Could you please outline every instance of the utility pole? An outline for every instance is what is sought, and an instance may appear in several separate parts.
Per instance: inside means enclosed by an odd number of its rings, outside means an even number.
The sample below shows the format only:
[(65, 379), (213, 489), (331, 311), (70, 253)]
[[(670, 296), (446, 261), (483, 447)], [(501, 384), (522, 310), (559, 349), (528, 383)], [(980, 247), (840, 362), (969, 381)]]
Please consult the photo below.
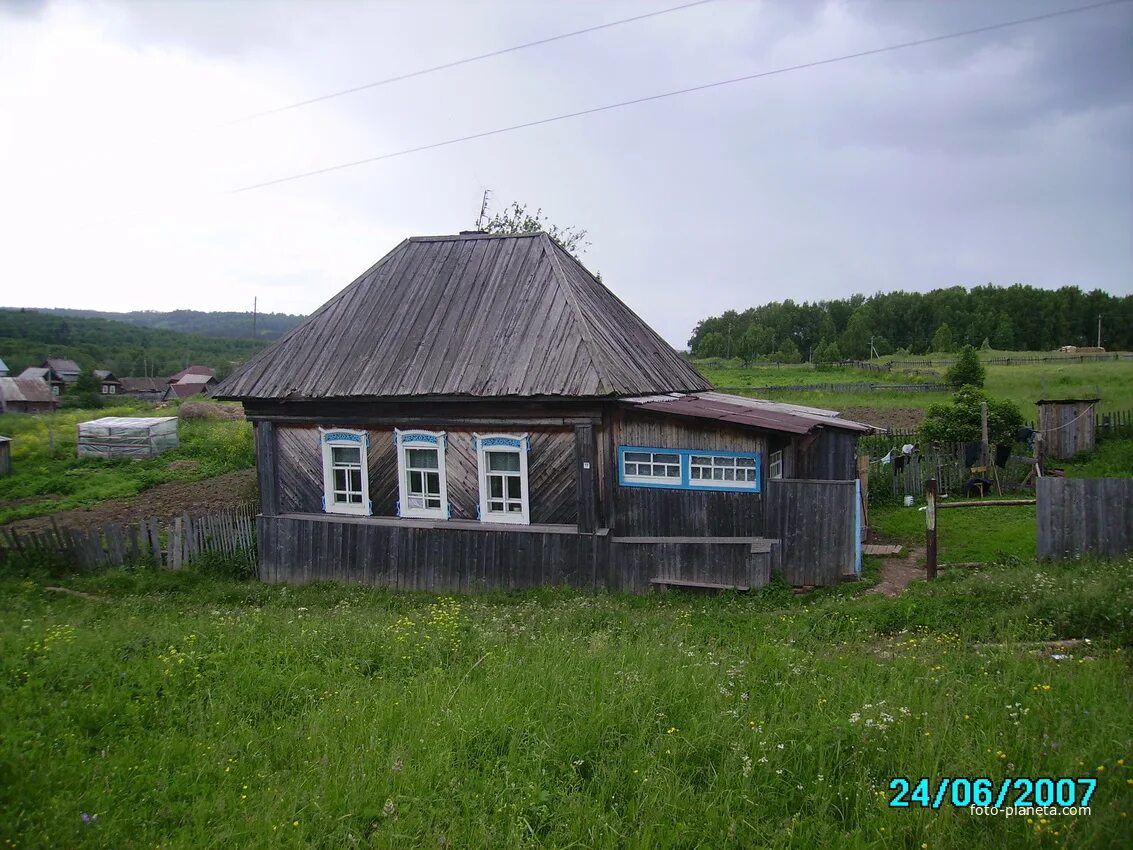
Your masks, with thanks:
[(937, 479), (929, 479), (926, 483), (926, 573), (929, 582), (937, 578), (937, 529), (936, 524), (937, 502)]
[(258, 297), (254, 296), (253, 311), (252, 334), (253, 339), (257, 339), (257, 315)]
[(1097, 347), (1101, 349), (1101, 338), (1102, 320), (1102, 316), (1100, 313), (1098, 316)]

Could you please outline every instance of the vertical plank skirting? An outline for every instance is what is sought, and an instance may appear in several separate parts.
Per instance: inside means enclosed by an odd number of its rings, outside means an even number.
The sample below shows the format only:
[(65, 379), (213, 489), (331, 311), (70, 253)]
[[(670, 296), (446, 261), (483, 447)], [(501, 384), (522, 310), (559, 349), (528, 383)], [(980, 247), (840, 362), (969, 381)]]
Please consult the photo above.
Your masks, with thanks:
[(275, 516), (279, 511), (279, 501), (277, 472), (278, 468), (278, 449), (275, 425), (271, 422), (257, 422), (254, 427), (258, 482), (261, 502), (261, 512), (267, 516)]

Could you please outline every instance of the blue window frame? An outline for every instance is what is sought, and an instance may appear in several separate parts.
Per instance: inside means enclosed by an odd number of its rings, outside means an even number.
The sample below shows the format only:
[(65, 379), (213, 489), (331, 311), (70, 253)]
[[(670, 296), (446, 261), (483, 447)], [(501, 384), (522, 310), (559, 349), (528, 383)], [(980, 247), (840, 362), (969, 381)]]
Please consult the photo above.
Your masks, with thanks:
[(761, 454), (757, 452), (729, 452), (717, 450), (674, 449), (630, 446), (618, 446), (618, 480), (620, 485), (630, 487), (736, 492), (761, 492), (762, 467)]

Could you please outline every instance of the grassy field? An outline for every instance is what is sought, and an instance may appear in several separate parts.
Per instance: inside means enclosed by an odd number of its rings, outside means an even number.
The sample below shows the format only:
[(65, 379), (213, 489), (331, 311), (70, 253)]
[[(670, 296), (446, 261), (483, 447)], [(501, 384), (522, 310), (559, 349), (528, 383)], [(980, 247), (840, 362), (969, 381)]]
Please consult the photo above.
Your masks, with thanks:
[[(1034, 505), (946, 509), (937, 512), (938, 558), (941, 563), (990, 563), (998, 560), (1017, 559), (1034, 559), (1036, 552), (1036, 510)], [(870, 523), (881, 539), (923, 548), (925, 544), (926, 519), (922, 501), (920, 506), (887, 505), (871, 508)]]
[[(1017, 403), (1027, 420), (1037, 417), (1034, 402), (1043, 397), (1101, 397), (1100, 412), (1127, 410), (1133, 406), (1133, 360), (1118, 361), (1049, 363), (1030, 365), (987, 365), (986, 389), (995, 397), (1006, 397)], [(695, 365), (714, 386), (733, 388), (840, 383), (918, 383), (943, 381), (944, 366), (940, 368), (941, 377), (907, 374), (903, 372), (877, 372), (848, 368), (836, 368), (820, 371), (803, 364), (782, 367), (758, 366), (745, 367), (738, 361), (693, 361)], [(925, 409), (931, 404), (948, 400), (951, 393), (890, 391), (880, 388), (874, 391), (857, 393), (833, 393), (829, 392), (774, 394), (776, 399), (835, 409), (850, 407), (909, 407)], [(990, 352), (997, 357), (1002, 352)]]
[[(92, 504), (105, 500), (132, 496), (149, 487), (167, 481), (206, 478), (255, 465), (251, 425), (244, 421), (182, 420), (179, 425), (180, 447), (151, 460), (77, 458), (77, 423), (102, 416), (135, 416), (178, 415), (177, 407), (155, 410), (152, 405), (137, 403), (96, 410), (66, 410), (50, 415), (10, 414), (0, 416), (0, 434), (12, 437), (12, 475), (0, 478), (0, 524)], [(50, 448), (52, 428), (54, 432), (54, 453)]]
[[(914, 585), (900, 597), (863, 596), (848, 588), (796, 598), (781, 586), (748, 596), (699, 597), (675, 593), (644, 598), (552, 592), (453, 599), (328, 585), (294, 588), (224, 581), (196, 573), (121, 573), (64, 582), (94, 599), (48, 591), (41, 575), (0, 577), (0, 835), (6, 847), (878, 847), (1118, 847), (1133, 835), (1133, 684), (1128, 655), (1133, 646), (1133, 564), (1082, 563), (951, 572), (932, 586)], [(981, 818), (947, 804), (940, 811), (888, 808), (892, 776), (1047, 776), (1098, 778), (1090, 816)], [(1091, 643), (1055, 650), (1019, 642), (1089, 637)]]

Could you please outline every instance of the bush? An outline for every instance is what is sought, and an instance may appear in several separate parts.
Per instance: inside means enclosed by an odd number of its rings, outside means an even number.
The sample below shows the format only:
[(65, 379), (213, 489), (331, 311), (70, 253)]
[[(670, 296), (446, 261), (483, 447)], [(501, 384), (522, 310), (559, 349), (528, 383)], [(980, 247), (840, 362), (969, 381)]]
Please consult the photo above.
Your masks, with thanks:
[(1017, 432), (1024, 423), (1022, 414), (1017, 406), (1009, 399), (995, 400), (983, 391), (971, 386), (966, 386), (956, 392), (951, 403), (931, 405), (919, 429), (919, 436), (922, 441), (941, 443), (972, 442), (981, 440), (981, 403), (986, 402), (988, 406), (988, 420), (989, 442), (994, 443), (1015, 443)]

